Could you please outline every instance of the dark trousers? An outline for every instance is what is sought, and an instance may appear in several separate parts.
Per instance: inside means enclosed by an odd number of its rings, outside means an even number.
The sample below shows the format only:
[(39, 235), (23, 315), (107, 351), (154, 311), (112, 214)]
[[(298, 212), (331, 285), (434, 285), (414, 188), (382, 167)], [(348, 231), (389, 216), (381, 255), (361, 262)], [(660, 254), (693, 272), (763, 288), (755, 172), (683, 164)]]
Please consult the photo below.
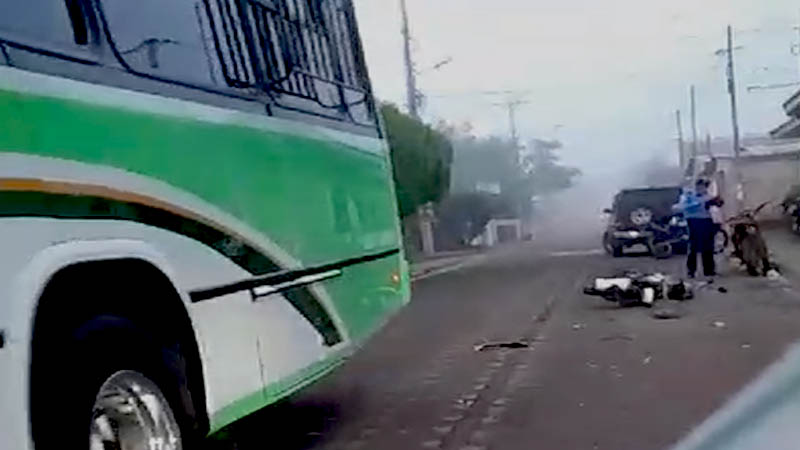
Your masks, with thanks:
[(694, 275), (697, 268), (697, 255), (699, 252), (702, 256), (704, 275), (710, 276), (715, 274), (715, 264), (713, 255), (714, 245), (714, 235), (716, 232), (716, 226), (710, 218), (688, 218), (689, 236), (690, 240), (687, 263), (687, 267), (689, 275)]

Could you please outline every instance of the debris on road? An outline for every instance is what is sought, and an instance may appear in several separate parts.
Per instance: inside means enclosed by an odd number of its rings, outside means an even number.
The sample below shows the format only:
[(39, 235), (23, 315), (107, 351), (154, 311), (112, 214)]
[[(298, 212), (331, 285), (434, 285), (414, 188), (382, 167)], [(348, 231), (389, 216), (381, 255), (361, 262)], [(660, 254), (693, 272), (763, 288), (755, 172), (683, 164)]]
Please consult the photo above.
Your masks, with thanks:
[(678, 319), (680, 318), (685, 314), (677, 308), (669, 307), (662, 307), (656, 309), (652, 312), (652, 316), (657, 319)]
[(645, 365), (646, 365), (650, 363), (652, 359), (652, 356), (650, 355), (648, 355), (643, 359), (642, 364)]
[(667, 292), (667, 298), (680, 301), (694, 299), (694, 294), (692, 288), (685, 283), (681, 280), (677, 280), (670, 283), (668, 283)]
[(776, 270), (773, 268), (768, 271), (766, 275), (769, 280), (777, 280), (781, 278), (781, 274)]
[(654, 288), (650, 287), (649, 287), (642, 289), (642, 302), (646, 304), (647, 305), (652, 305), (655, 299), (655, 292)]
[(740, 348), (744, 349), (748, 349), (751, 348), (751, 344), (747, 343), (744, 343), (740, 345)]
[(585, 324), (581, 323), (573, 323), (572, 325), (572, 329), (575, 330), (579, 330), (585, 328)]
[(718, 292), (723, 293), (727, 293), (728, 291), (728, 289), (727, 288), (723, 286), (720, 286), (717, 288)]
[(711, 325), (716, 328), (717, 328), (721, 329), (726, 327), (726, 323), (723, 321), (713, 321)]
[(527, 341), (523, 341), (519, 341), (497, 342), (490, 342), (479, 344), (474, 346), (474, 350), (478, 352), (493, 349), (516, 349), (529, 348), (531, 345)]
[(613, 335), (608, 335), (604, 336), (599, 339), (601, 341), (608, 341), (619, 340), (632, 341), (634, 340), (634, 336), (626, 334), (611, 334)]

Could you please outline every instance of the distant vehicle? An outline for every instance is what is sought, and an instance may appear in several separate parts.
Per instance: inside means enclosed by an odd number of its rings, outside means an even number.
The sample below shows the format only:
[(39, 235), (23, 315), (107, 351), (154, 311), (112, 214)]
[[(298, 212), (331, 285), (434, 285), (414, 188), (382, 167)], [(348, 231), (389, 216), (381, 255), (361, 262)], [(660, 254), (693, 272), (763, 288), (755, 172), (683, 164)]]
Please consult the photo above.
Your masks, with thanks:
[(403, 253), (388, 150), (371, 89), (351, 0), (31, 0), (0, 3), (0, 318), (0, 449), (195, 449), (199, 439), (319, 379), (340, 364), (409, 299), (409, 275)]
[(688, 229), (685, 220), (673, 213), (672, 205), (678, 202), (681, 191), (680, 187), (667, 187), (632, 189), (625, 189), (616, 194), (611, 208), (604, 210), (609, 216), (607, 228), (603, 235), (603, 246), (607, 253), (620, 257), (624, 250), (635, 245), (643, 245), (656, 257), (667, 257), (675, 253), (685, 252), (688, 241)]

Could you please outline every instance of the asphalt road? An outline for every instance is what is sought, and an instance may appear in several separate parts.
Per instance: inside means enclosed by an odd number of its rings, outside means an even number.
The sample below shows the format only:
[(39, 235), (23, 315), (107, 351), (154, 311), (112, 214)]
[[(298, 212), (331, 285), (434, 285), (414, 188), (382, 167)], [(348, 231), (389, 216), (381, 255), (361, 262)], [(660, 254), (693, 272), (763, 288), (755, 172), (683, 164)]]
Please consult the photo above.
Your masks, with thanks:
[[(491, 253), (477, 263), (415, 282), (412, 303), (392, 320), (384, 330), (342, 368), (324, 380), (280, 404), (271, 406), (233, 427), (220, 447), (242, 449), (459, 449), (653, 449), (669, 447), (784, 351), (789, 343), (800, 337), (800, 296), (788, 282), (749, 278), (735, 271), (723, 276), (688, 302), (663, 302), (684, 315), (680, 319), (655, 320), (646, 308), (621, 309), (601, 299), (583, 295), (580, 288), (594, 276), (607, 275), (622, 267), (681, 273), (682, 257), (659, 262), (648, 257), (612, 258), (594, 251), (560, 251), (534, 243)], [(532, 348), (475, 351), (477, 343), (520, 340), (533, 342)], [(717, 286), (726, 286), (728, 293), (717, 292)]]

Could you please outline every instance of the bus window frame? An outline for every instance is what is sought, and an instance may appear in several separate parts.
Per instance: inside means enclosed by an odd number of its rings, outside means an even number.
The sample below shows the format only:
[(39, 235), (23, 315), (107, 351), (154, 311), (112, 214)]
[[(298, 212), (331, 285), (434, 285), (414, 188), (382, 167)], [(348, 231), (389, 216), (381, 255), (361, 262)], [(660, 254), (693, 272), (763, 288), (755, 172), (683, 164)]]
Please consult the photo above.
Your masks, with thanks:
[[(253, 88), (257, 93), (242, 92), (244, 89), (232, 87), (227, 88), (188, 82), (177, 79), (152, 74), (140, 71), (131, 66), (120, 52), (116, 43), (103, 6), (103, 0), (93, 0), (100, 29), (104, 39), (116, 62), (126, 71), (139, 77), (192, 89), (197, 89), (212, 94), (217, 94), (239, 99), (259, 102), (265, 104), (268, 115), (273, 115), (270, 108), (274, 107), (333, 121), (360, 129), (373, 131), (379, 136), (381, 135), (380, 124), (374, 98), (371, 89), (364, 89), (364, 99), (351, 104), (367, 103), (368, 107), (373, 113), (374, 119), (368, 124), (356, 121), (347, 111), (344, 118), (340, 115), (327, 114), (306, 108), (293, 106), (286, 103), (279, 102), (276, 94), (285, 94), (275, 90), (259, 88)], [(288, 97), (303, 99), (297, 95), (286, 94)], [(361, 48), (352, 51), (361, 54)], [(369, 87), (369, 77), (366, 82)]]
[[(98, 51), (100, 44), (100, 35), (93, 9), (92, 0), (74, 0), (74, 4), (80, 5), (80, 16), (84, 19), (87, 35), (87, 42), (83, 44), (76, 42), (75, 17), (71, 12), (69, 5), (70, 0), (56, 0), (65, 7), (65, 16), (69, 21), (72, 34), (72, 43), (67, 46), (62, 43), (42, 39), (6, 29), (0, 30), (0, 44), (6, 47), (87, 65), (100, 65), (100, 55)], [(13, 59), (5, 47), (2, 54), (7, 64), (13, 64)]]

